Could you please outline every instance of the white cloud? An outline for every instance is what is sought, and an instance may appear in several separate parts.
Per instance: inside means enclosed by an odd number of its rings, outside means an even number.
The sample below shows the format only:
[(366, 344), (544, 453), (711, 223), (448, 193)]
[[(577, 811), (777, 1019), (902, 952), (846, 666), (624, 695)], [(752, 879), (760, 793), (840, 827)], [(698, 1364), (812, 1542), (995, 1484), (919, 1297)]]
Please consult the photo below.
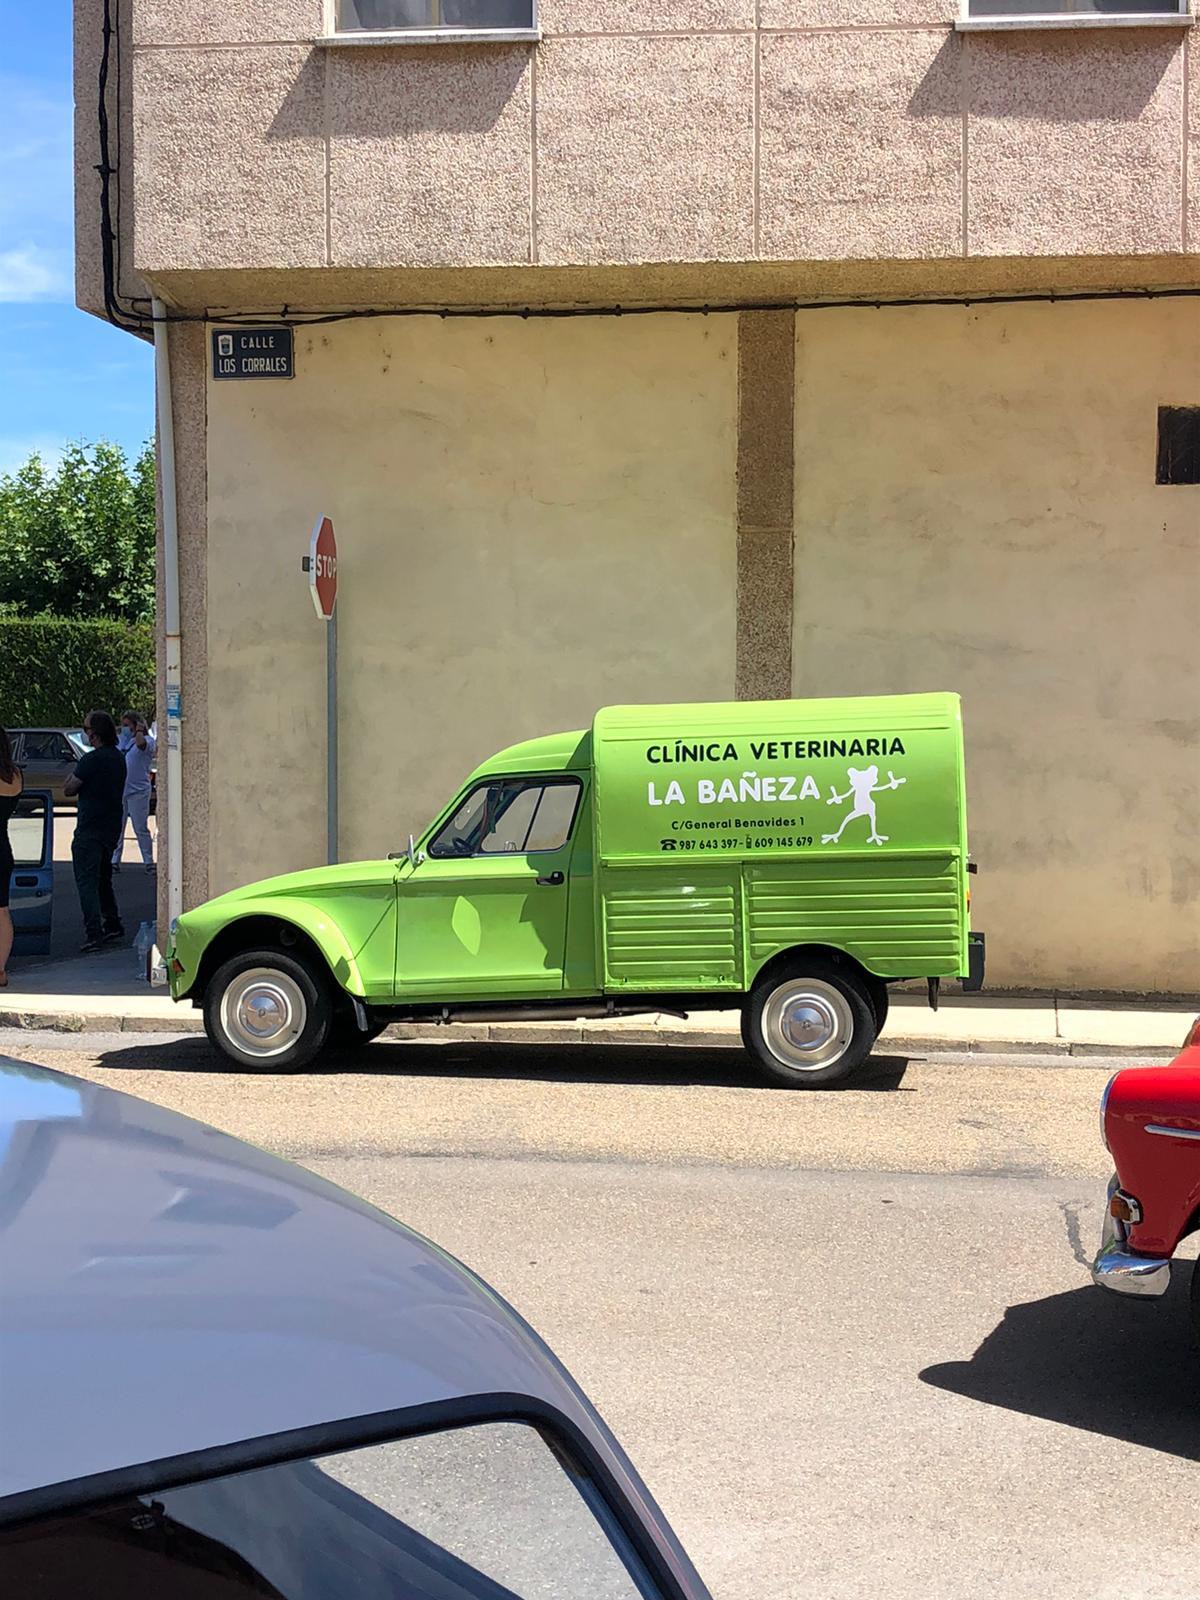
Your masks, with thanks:
[(0, 302), (17, 303), (63, 298), (71, 287), (66, 263), (58, 253), (30, 244), (25, 244), (18, 248), (0, 251)]
[(70, 101), (12, 73), (0, 73), (0, 237), (7, 247), (0, 251), (0, 301), (63, 300), (72, 298), (73, 222), (72, 110)]
[(34, 452), (38, 453), (47, 467), (53, 469), (59, 464), (69, 441), (49, 435), (35, 436), (0, 436), (0, 476), (12, 474), (22, 466)]

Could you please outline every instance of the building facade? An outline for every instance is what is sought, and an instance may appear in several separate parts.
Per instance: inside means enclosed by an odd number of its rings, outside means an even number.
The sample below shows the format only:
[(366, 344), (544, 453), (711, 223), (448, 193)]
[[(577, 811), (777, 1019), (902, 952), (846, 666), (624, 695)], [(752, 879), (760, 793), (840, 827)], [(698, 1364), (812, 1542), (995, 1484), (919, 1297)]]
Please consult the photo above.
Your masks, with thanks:
[[(998, 985), (1180, 993), (1200, 988), (1200, 253), (1200, 66), (1186, 15), (1157, 9), (1024, 15), (1034, 0), (981, 0), (963, 17), (950, 0), (539, 0), (277, 0), (75, 0), (78, 302), (144, 333), (152, 293), (168, 308), (177, 463), (182, 623), (184, 900), (324, 859), (325, 645), (299, 567), (316, 516), (330, 514), (339, 532), (341, 858), (381, 854), (405, 844), (479, 759), (511, 740), (586, 723), (605, 702), (957, 689), (964, 697), (977, 922), (989, 931), (989, 979)], [(214, 377), (212, 333), (249, 314), (294, 327), (294, 377), (240, 383)]]

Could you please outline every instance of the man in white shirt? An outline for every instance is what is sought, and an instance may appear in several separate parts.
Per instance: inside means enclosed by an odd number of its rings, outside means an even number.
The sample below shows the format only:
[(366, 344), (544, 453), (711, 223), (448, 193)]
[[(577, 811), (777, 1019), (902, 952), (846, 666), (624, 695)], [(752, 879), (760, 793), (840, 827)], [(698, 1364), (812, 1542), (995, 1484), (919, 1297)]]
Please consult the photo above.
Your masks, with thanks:
[(148, 824), (151, 790), (150, 776), (156, 754), (156, 742), (139, 714), (131, 710), (123, 713), (117, 747), (124, 753), (126, 765), (126, 779), (123, 796), (124, 813), (120, 837), (112, 858), (114, 872), (120, 869), (128, 821), (132, 823), (141, 852), (144, 870), (154, 873), (153, 844)]

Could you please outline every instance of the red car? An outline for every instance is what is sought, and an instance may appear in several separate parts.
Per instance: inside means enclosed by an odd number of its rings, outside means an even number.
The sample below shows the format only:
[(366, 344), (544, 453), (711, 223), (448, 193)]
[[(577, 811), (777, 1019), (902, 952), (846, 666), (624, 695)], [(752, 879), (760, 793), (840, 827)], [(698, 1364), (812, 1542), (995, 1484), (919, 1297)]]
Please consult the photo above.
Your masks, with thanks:
[[(1130, 1068), (1117, 1073), (1109, 1082), (1101, 1101), (1102, 1136), (1117, 1168), (1110, 1184), (1102, 1245), (1091, 1270), (1096, 1284), (1132, 1296), (1157, 1297), (1168, 1287), (1172, 1255), (1184, 1237), (1200, 1229), (1200, 1018), (1196, 1019), (1179, 1056), (1169, 1065)], [(1192, 1322), (1200, 1338), (1200, 1261), (1191, 1278)]]

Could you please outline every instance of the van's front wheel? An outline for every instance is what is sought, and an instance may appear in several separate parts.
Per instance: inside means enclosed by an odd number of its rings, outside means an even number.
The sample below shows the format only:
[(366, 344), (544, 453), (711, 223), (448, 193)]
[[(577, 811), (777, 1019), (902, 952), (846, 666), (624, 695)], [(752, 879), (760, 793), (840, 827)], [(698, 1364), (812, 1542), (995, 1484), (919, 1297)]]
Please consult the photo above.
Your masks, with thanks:
[(867, 987), (855, 976), (830, 963), (816, 959), (773, 971), (754, 986), (742, 1014), (743, 1040), (770, 1082), (792, 1088), (828, 1087), (845, 1082), (867, 1059), (880, 1029)]
[(243, 1070), (286, 1072), (301, 1070), (321, 1051), (329, 1035), (333, 1009), (328, 988), (305, 965), (281, 951), (263, 949), (242, 952), (222, 965), (212, 977), (205, 992), (203, 1012), (206, 1032), (213, 1045)]

